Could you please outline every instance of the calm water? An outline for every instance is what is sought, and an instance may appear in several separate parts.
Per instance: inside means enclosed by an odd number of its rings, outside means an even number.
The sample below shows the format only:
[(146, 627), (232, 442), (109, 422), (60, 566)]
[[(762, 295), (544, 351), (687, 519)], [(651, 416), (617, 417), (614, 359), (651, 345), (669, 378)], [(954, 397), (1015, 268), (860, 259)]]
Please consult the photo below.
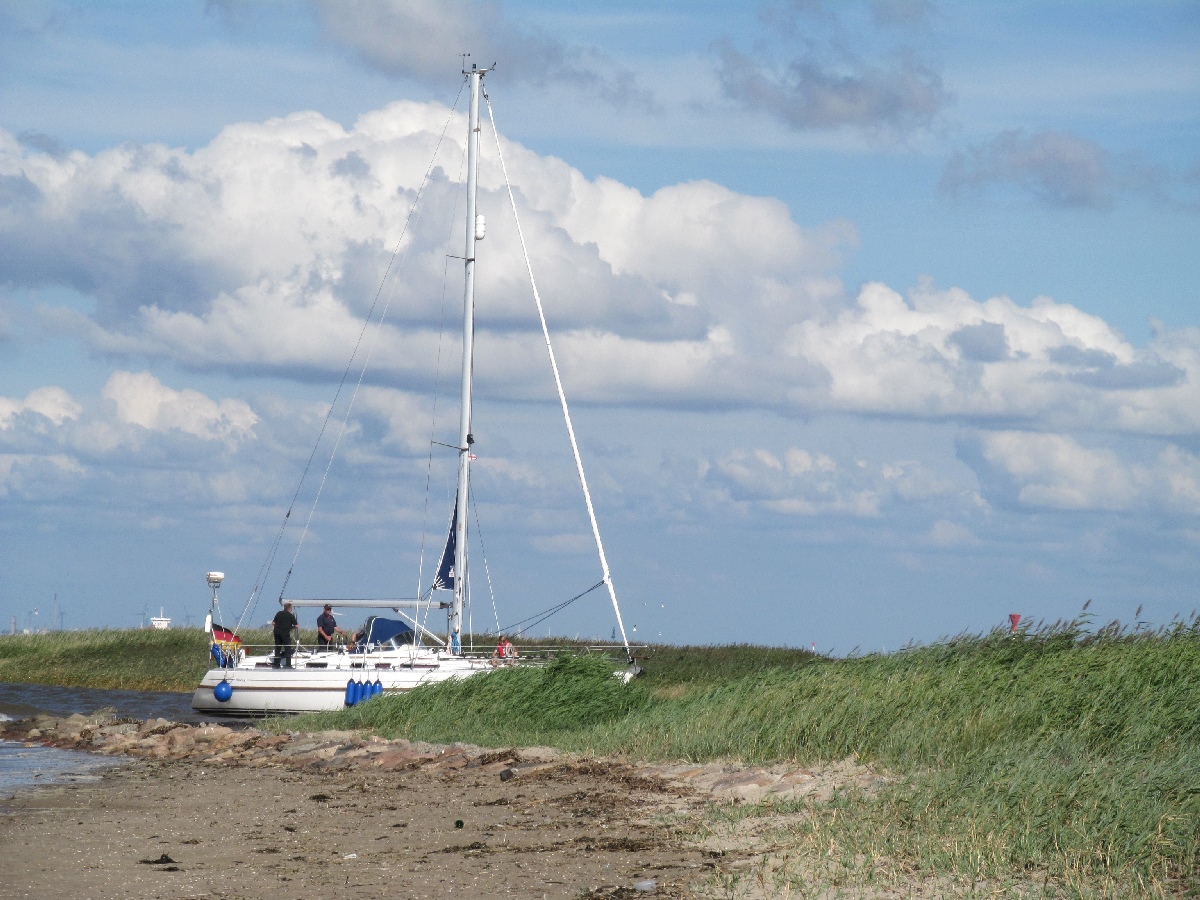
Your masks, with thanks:
[[(88, 714), (107, 707), (124, 717), (143, 719), (159, 717), (179, 722), (195, 723), (202, 720), (190, 707), (191, 693), (145, 692), (0, 683), (0, 721), (42, 714), (65, 716), (75, 713)], [(28, 748), (17, 742), (0, 741), (0, 810), (3, 799), (19, 788), (54, 782), (77, 782), (95, 780), (102, 769), (121, 764), (121, 760), (85, 752), (36, 746)]]
[(23, 684), (0, 683), (0, 714), (16, 719), (44, 713), (56, 716), (67, 716), (74, 713), (89, 714), (104, 708), (112, 708), (118, 715), (139, 719), (161, 717), (173, 721), (194, 723), (202, 720), (190, 707), (191, 693), (163, 692), (148, 692)]
[(4, 801), (20, 788), (55, 782), (83, 782), (97, 780), (100, 771), (120, 764), (120, 760), (81, 751), (66, 750), (37, 746), (27, 747), (18, 742), (0, 741), (0, 812), (4, 812)]

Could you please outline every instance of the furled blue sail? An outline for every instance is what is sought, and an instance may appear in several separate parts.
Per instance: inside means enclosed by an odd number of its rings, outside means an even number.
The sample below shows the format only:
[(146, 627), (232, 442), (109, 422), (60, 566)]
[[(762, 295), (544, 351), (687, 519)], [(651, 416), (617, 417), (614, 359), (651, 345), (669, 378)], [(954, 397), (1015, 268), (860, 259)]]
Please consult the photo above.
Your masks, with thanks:
[(458, 505), (456, 497), (447, 540), (432, 586), (432, 590), (455, 590), (455, 573), (454, 568), (456, 552), (457, 512)]

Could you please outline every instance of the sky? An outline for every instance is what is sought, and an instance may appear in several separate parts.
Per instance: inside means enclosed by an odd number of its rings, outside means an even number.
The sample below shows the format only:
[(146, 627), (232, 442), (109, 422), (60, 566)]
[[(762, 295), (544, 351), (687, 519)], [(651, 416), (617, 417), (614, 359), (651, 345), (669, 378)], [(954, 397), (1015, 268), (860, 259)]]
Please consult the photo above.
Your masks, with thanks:
[[(0, 5), (0, 628), (70, 627), (132, 627), (159, 613), (197, 625), (209, 606), (204, 572), (223, 570), (222, 616), (254, 623), (270, 618), (279, 597), (408, 597), (429, 584), (452, 504), (462, 306), (463, 52), (487, 71), (478, 201), (488, 227), (478, 253), (471, 625), (478, 631), (511, 627), (594, 586), (601, 576), (545, 353), (496, 147), (500, 146), (561, 370), (625, 622), (634, 641), (812, 646), (836, 654), (883, 651), (1008, 623), (1075, 617), (1166, 625), (1200, 606), (1200, 4), (1163, 2), (934, 3), (921, 0), (714, 2), (500, 2), (361, 0), (70, 3), (12, 0)], [(557, 635), (611, 637), (616, 622), (604, 591), (592, 591), (537, 628)]]

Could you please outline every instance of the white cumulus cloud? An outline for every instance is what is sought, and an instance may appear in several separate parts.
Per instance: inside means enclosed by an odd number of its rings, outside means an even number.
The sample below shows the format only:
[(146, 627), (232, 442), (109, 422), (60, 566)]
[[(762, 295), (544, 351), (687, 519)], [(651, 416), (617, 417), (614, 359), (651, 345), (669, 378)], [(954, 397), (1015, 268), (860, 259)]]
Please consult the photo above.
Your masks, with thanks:
[(1200, 399), (1194, 374), (1200, 371), (1200, 333), (1163, 332), (1144, 348), (1134, 347), (1102, 319), (1042, 297), (1026, 308), (1003, 296), (977, 301), (959, 289), (937, 290), (925, 284), (906, 297), (881, 283), (865, 285), (854, 303), (831, 319), (812, 318), (794, 325), (787, 338), (786, 353), (828, 374), (827, 382), (792, 389), (790, 398), (801, 406), (932, 419), (1021, 419), (1058, 426), (1160, 434), (1193, 433), (1200, 428)]
[(981, 453), (986, 462), (1012, 481), (1021, 504), (1029, 507), (1066, 510), (1109, 511), (1151, 511), (1200, 515), (1200, 456), (1169, 443), (1147, 461), (1128, 459), (1109, 447), (1088, 447), (1070, 435), (1004, 431), (980, 435)]
[(13, 399), (0, 396), (0, 429), (7, 428), (19, 414), (27, 411), (38, 414), (57, 426), (62, 425), (64, 421), (78, 419), (83, 409), (64, 389), (54, 386), (47, 386), (33, 390), (22, 400)]
[(177, 391), (166, 386), (148, 372), (136, 373), (118, 371), (112, 374), (103, 388), (102, 396), (115, 405), (118, 420), (123, 423), (136, 425), (151, 431), (175, 430), (207, 440), (237, 440), (251, 437), (258, 417), (246, 402), (233, 399), (215, 401), (198, 391), (188, 389)]
[[(834, 412), (1063, 431), (1077, 429), (1178, 436), (1200, 431), (1200, 331), (1162, 328), (1145, 346), (1134, 346), (1104, 320), (1044, 296), (1022, 306), (1005, 296), (976, 299), (961, 290), (920, 284), (906, 294), (876, 282), (847, 297), (836, 270), (857, 236), (848, 222), (802, 227), (779, 200), (746, 196), (705, 180), (669, 186), (647, 195), (607, 177), (589, 178), (560, 160), (503, 142), (519, 210), (570, 395), (593, 403), (717, 409), (756, 407), (793, 413)], [(97, 301), (95, 314), (53, 307), (40, 310), (42, 328), (76, 335), (99, 352), (169, 361), (183, 368), (323, 381), (339, 377), (353, 347), (370, 356), (377, 384), (421, 394), (431, 387), (436, 364), (450, 372), (460, 297), (461, 226), (452, 216), (461, 189), (462, 116), (455, 115), (428, 184), (420, 186), (450, 111), (436, 104), (400, 102), (364, 115), (349, 129), (313, 112), (227, 127), (208, 145), (194, 151), (130, 144), (94, 155), (44, 152), (0, 132), (0, 170), (12, 187), (0, 209), (0, 276), (19, 286), (68, 285)], [(479, 206), (489, 218), (487, 239), (478, 248), (476, 373), (480, 395), (503, 399), (548, 398), (551, 388), (527, 279), (490, 134), (484, 134)], [(233, 436), (251, 427), (232, 413), (215, 429)], [(376, 300), (377, 285), (398, 245), (394, 279)], [(359, 345), (365, 319), (387, 319)]]
[(932, 471), (920, 461), (904, 460), (878, 465), (861, 460), (837, 461), (829, 454), (791, 447), (781, 457), (766, 448), (734, 449), (715, 462), (706, 472), (707, 480), (725, 488), (733, 502), (750, 504), (775, 513), (806, 516), (841, 515), (863, 518), (879, 518), (888, 502), (916, 501), (962, 492), (953, 481)]

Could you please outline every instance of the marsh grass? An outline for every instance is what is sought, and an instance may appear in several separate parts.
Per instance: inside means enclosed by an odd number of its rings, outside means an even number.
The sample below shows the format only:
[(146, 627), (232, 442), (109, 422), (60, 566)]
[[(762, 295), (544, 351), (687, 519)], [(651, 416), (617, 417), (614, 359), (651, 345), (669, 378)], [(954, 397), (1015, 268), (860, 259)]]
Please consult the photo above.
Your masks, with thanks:
[(364, 728), (381, 735), (444, 742), (467, 741), (488, 746), (545, 744), (572, 745), (577, 737), (595, 726), (620, 720), (648, 703), (646, 692), (636, 684), (626, 686), (613, 676), (613, 662), (602, 656), (560, 656), (544, 666), (501, 669), (481, 677), (419, 687), (401, 695), (380, 697), (345, 711), (292, 718), (281, 723), (292, 729)]
[[(139, 630), (101, 629), (0, 636), (0, 681), (6, 682), (152, 691), (192, 691), (209, 667), (209, 635), (198, 629)], [(243, 636), (248, 643), (259, 644), (271, 641), (269, 631), (244, 631)]]
[(110, 689), (179, 691), (193, 689), (207, 668), (208, 635), (197, 629), (145, 630), (104, 629), (25, 635), (0, 636), (0, 681), (80, 686)]
[(637, 651), (640, 663), (644, 664), (646, 673), (640, 682), (653, 694), (670, 699), (679, 699), (743, 677), (768, 672), (790, 672), (823, 660), (820, 656), (803, 649), (768, 647), (744, 644), (717, 646), (678, 646), (656, 645)]

